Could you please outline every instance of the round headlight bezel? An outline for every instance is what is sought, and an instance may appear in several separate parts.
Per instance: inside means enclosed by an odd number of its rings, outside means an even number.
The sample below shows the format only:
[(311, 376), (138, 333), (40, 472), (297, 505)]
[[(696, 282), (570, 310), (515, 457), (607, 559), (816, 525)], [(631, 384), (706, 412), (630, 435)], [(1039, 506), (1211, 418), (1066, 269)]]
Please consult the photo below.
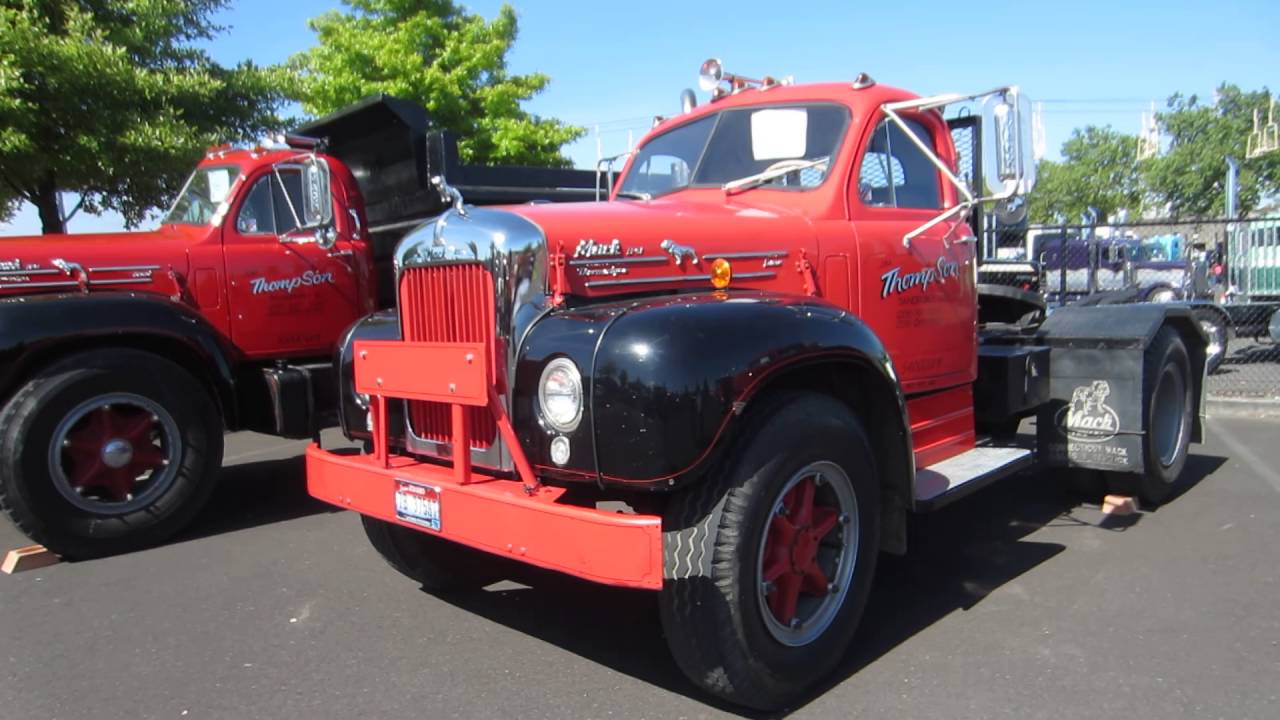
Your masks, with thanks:
[[(568, 433), (576, 430), (582, 419), (584, 408), (584, 392), (581, 374), (576, 364), (568, 357), (557, 357), (547, 363), (540, 376), (537, 393), (540, 418), (552, 429), (562, 433)], [(554, 415), (550, 410), (547, 394), (548, 382), (552, 375), (563, 370), (570, 380), (576, 396), (576, 407), (572, 417), (568, 419)]]

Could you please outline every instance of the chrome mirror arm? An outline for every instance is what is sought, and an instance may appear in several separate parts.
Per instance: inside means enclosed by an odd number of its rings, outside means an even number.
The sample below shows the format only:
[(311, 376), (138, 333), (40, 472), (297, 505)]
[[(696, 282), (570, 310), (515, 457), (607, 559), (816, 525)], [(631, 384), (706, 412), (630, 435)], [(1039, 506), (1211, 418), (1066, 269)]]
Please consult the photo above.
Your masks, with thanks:
[(923, 233), (950, 218), (966, 212), (972, 208), (987, 202), (1004, 200), (1016, 194), (1017, 187), (1000, 194), (975, 198), (971, 189), (938, 157), (937, 153), (915, 134), (897, 112), (903, 110), (935, 110), (950, 104), (969, 101), (1013, 90), (1014, 86), (1005, 86), (985, 92), (968, 95), (954, 93), (881, 104), (881, 108), (886, 115), (960, 193), (963, 199), (959, 203), (903, 236), (903, 247), (910, 247), (911, 241)]

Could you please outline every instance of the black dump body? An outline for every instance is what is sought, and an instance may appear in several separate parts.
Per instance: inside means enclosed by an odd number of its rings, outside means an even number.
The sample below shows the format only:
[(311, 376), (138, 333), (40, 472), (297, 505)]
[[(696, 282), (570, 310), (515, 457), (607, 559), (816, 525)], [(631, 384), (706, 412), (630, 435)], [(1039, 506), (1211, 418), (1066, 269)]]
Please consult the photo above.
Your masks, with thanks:
[(476, 205), (510, 204), (537, 201), (561, 202), (590, 200), (595, 198), (596, 176), (595, 171), (511, 166), (464, 165), (459, 158), (456, 137), (434, 128), (425, 109), (413, 102), (386, 95), (371, 95), (335, 113), (300, 126), (296, 133), (324, 141), (324, 152), (344, 162), (356, 177), (364, 199), (378, 273), (379, 307), (387, 307), (395, 303), (391, 260), (396, 245), (408, 230), (446, 209), (430, 178), (440, 176), (461, 192), (466, 203)]

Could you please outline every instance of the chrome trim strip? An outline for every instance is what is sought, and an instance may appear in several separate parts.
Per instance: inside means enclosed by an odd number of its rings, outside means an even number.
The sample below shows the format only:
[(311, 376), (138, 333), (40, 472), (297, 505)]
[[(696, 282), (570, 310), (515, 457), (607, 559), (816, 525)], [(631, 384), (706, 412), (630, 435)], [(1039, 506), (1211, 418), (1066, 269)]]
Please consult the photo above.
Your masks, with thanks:
[(703, 254), (703, 259), (724, 259), (728, 260), (743, 259), (765, 259), (779, 257), (786, 257), (789, 251), (781, 250), (779, 251), (743, 252), (721, 253), (712, 252)]
[(613, 264), (650, 263), (667, 262), (669, 258), (666, 256), (633, 256), (631, 257), (614, 257), (577, 259), (568, 261), (570, 266), (590, 265)]
[(710, 282), (710, 275), (698, 275), (664, 276), (658, 277), (612, 280), (587, 281), (585, 287), (598, 287), (632, 285), (653, 284), (675, 282), (701, 281)]
[(66, 287), (79, 287), (79, 281), (49, 281), (47, 282), (26, 282), (0, 283), (0, 288), (43, 288)]
[(42, 275), (57, 274), (63, 274), (61, 270), (55, 269), (35, 269), (31, 270), (14, 270), (0, 271), (0, 277), (15, 276)]
[(88, 268), (89, 272), (117, 272), (140, 271), (154, 271), (159, 270), (161, 266), (157, 265), (138, 265), (136, 266), (115, 266), (93, 267)]
[(145, 284), (153, 282), (151, 278), (122, 278), (118, 279), (90, 279), (88, 283), (92, 286), (124, 284)]
[[(589, 288), (596, 287), (613, 287), (627, 285), (637, 285), (695, 281), (710, 282), (710, 275), (683, 275), (681, 276), (663, 276), (659, 277), (588, 281), (584, 285)], [(777, 272), (765, 271), (763, 272), (734, 273), (731, 278), (746, 280), (772, 278), (777, 276)]]

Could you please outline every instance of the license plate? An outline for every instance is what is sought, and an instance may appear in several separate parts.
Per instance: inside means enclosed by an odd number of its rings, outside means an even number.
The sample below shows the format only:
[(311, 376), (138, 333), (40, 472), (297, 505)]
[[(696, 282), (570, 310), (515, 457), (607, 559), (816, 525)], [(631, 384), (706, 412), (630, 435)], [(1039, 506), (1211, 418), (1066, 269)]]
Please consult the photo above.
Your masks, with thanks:
[(400, 519), (429, 529), (437, 532), (441, 531), (441, 495), (440, 488), (402, 480), (397, 480), (395, 499), (396, 516)]

